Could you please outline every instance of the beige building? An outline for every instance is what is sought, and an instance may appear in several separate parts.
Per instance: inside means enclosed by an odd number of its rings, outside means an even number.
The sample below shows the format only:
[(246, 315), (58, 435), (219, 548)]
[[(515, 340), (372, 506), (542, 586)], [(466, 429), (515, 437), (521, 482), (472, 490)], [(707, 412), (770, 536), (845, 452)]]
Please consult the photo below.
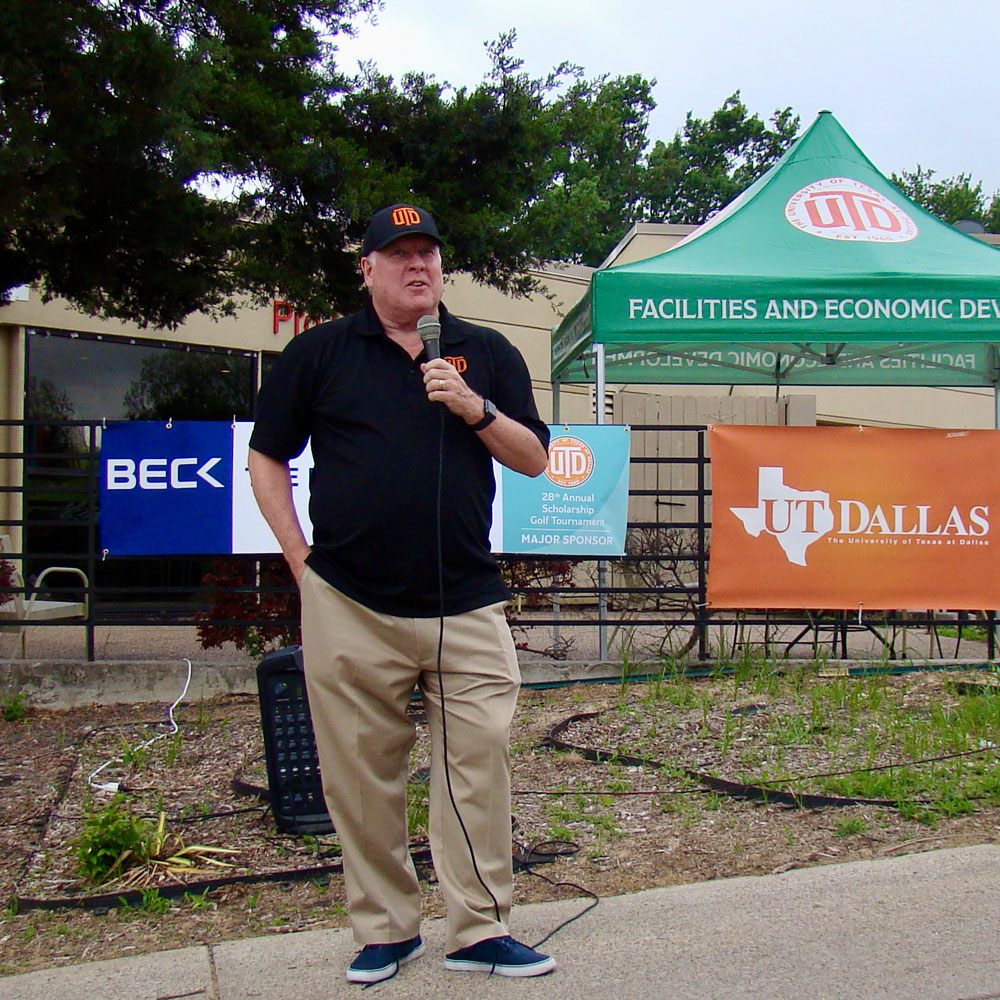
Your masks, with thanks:
[[(241, 308), (236, 316), (215, 320), (197, 314), (175, 330), (158, 330), (84, 314), (58, 299), (44, 303), (36, 290), (22, 290), (11, 303), (0, 308), (0, 417), (17, 420), (25, 416), (114, 420), (137, 416), (216, 419), (250, 417), (254, 391), (272, 359), (293, 336), (311, 323), (279, 300), (263, 306)], [(500, 329), (522, 352), (530, 369), (543, 418), (551, 419), (550, 331), (586, 291), (592, 268), (556, 265), (533, 273), (544, 290), (528, 298), (515, 299), (456, 274), (446, 285), (445, 302), (456, 315)], [(795, 424), (816, 422), (916, 426), (994, 427), (994, 400), (992, 390), (969, 388), (789, 388), (781, 391), (791, 401)], [(661, 254), (692, 230), (690, 226), (643, 223), (634, 226), (606, 260), (607, 265), (627, 263)], [(757, 398), (775, 400), (774, 391), (762, 386), (667, 386), (641, 386), (642, 393), (693, 398)], [(591, 422), (594, 418), (592, 387), (562, 387), (559, 416), (562, 422)], [(717, 412), (720, 404), (707, 402), (688, 412)], [(1000, 236), (983, 236), (984, 241), (1000, 246)], [(608, 385), (609, 398), (623, 387)], [(202, 385), (205, 399), (193, 400)], [(174, 402), (178, 412), (166, 412)], [(608, 399), (606, 413), (614, 412)]]
[[(207, 370), (234, 377), (232, 395), (248, 412), (253, 391), (268, 363), (292, 337), (310, 324), (308, 317), (295, 316), (280, 299), (262, 307), (245, 307), (235, 316), (215, 320), (197, 314), (175, 330), (158, 330), (87, 315), (57, 299), (45, 304), (35, 290), (22, 290), (17, 299), (0, 310), (0, 417), (18, 419), (41, 404), (52, 406), (52, 399), (32, 399), (43, 382), (63, 400), (64, 415), (82, 419), (123, 419), (127, 413), (126, 394), (133, 388), (132, 413), (136, 412), (135, 385), (145, 360), (149, 373), (165, 370), (153, 360), (194, 353), (202, 358)], [(585, 292), (592, 269), (578, 265), (554, 266), (533, 273), (545, 291), (523, 299), (511, 298), (460, 275), (451, 276), (444, 294), (449, 309), (461, 317), (497, 328), (522, 350), (531, 372), (542, 415), (551, 418), (550, 363), (550, 330)], [(993, 427), (993, 394), (989, 389), (925, 388), (822, 388), (785, 388), (781, 392), (815, 397), (817, 421), (909, 426)], [(645, 259), (667, 250), (695, 227), (644, 223), (634, 225), (604, 263), (609, 266)], [(772, 391), (760, 386), (681, 386), (643, 387), (659, 394), (690, 396), (774, 396)], [(560, 418), (570, 423), (593, 420), (591, 389), (562, 388)], [(1000, 236), (988, 235), (981, 239), (1000, 247)]]
[[(59, 300), (43, 302), (36, 290), (21, 289), (0, 314), (0, 420), (107, 421), (126, 419), (250, 419), (259, 380), (287, 342), (312, 323), (280, 301), (240, 309), (236, 316), (215, 320), (197, 314), (175, 330), (158, 330), (88, 315)], [(723, 422), (765, 424), (857, 423), (890, 426), (993, 428), (995, 395), (989, 389), (931, 388), (782, 388), (780, 396), (765, 386), (608, 385), (604, 404), (607, 420), (635, 425)], [(90, 433), (92, 447), (100, 430), (53, 431), (51, 426), (23, 429), (16, 423), (0, 426), (3, 452), (31, 454), (0, 461), (0, 534), (8, 534), (14, 551), (84, 553), (89, 547), (86, 502), (79, 499), (88, 471), (74, 458), (48, 458), (54, 452), (86, 452), (85, 433)], [(553, 396), (550, 379), (551, 331), (586, 291), (593, 269), (576, 265), (552, 266), (533, 273), (542, 288), (535, 295), (517, 300), (456, 274), (446, 284), (444, 299), (453, 314), (500, 330), (519, 348), (527, 361), (543, 419), (553, 420)], [(607, 265), (632, 262), (664, 252), (695, 227), (660, 224), (635, 225), (608, 258)], [(114, 580), (154, 589), (200, 578), (201, 569), (191, 566), (178, 581), (174, 566), (157, 569), (152, 559), (115, 569)], [(588, 423), (595, 421), (593, 386), (562, 386), (559, 393), (559, 422)], [(680, 434), (634, 433), (635, 455), (687, 454)], [(637, 466), (632, 473), (633, 488), (660, 488), (692, 485), (675, 482), (664, 468)], [(657, 520), (661, 513), (649, 497), (636, 497), (632, 520)], [(34, 522), (23, 539), (17, 522), (24, 518)], [(985, 236), (984, 241), (1000, 246), (1000, 236)], [(49, 528), (47, 518), (65, 527)]]

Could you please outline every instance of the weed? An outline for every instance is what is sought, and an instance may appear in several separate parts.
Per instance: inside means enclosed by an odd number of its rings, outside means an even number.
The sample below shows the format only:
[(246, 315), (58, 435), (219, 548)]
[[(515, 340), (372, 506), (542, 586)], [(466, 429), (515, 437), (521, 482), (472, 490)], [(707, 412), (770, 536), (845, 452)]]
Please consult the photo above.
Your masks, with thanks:
[(867, 822), (863, 817), (857, 816), (855, 817), (846, 817), (840, 818), (834, 821), (833, 828), (834, 834), (839, 837), (846, 837), (860, 834), (866, 832), (868, 828)]
[(411, 780), (407, 785), (406, 792), (408, 832), (411, 838), (427, 836), (429, 817), (429, 788), (427, 782), (422, 780), (416, 781)]
[[(121, 795), (116, 795), (104, 809), (85, 814), (80, 836), (72, 843), (81, 873), (94, 882), (106, 882), (132, 868), (141, 866), (169, 876), (207, 874), (215, 868), (231, 866), (213, 856), (237, 853), (229, 849), (196, 845), (187, 846), (178, 835), (165, 830), (166, 815), (161, 811), (155, 828), (141, 818), (135, 816)], [(208, 870), (198, 864), (214, 866)]]
[(178, 729), (169, 742), (165, 756), (166, 767), (173, 768), (181, 751), (183, 743), (183, 735), (182, 731)]
[(151, 849), (153, 832), (147, 822), (132, 813), (123, 796), (117, 794), (104, 809), (85, 814), (80, 835), (72, 844), (80, 872), (94, 883), (101, 883), (128, 867), (130, 860), (148, 857)]
[(621, 837), (622, 835), (616, 819), (614, 816), (603, 813), (600, 813), (587, 816), (595, 832), (599, 834), (599, 839), (603, 840), (602, 834), (615, 838)]
[(189, 892), (183, 893), (183, 901), (193, 910), (203, 910), (211, 908), (215, 905), (208, 897), (211, 890), (207, 887), (203, 892), (198, 894)]
[(120, 741), (121, 751), (120, 759), (125, 767), (135, 772), (141, 772), (146, 768), (150, 761), (151, 754), (149, 746), (143, 745), (132, 746), (123, 736)]
[[(165, 914), (170, 908), (171, 904), (169, 899), (161, 896), (159, 890), (155, 887), (141, 890), (141, 900), (133, 908), (140, 912), (156, 915)], [(125, 897), (119, 897), (123, 907), (128, 906)]]
[(26, 697), (20, 692), (13, 692), (0, 699), (0, 713), (5, 721), (10, 722), (15, 722), (24, 719), (28, 711), (28, 705)]
[(211, 722), (211, 718), (210, 713), (203, 698), (198, 705), (198, 714), (195, 721), (195, 724), (199, 731), (204, 733), (208, 728)]

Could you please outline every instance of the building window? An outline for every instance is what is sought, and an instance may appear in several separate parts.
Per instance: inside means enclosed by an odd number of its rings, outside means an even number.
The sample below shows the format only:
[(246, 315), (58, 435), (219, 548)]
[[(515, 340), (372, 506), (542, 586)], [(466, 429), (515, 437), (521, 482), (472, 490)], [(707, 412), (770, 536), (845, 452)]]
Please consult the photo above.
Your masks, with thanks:
[[(93, 473), (88, 464), (89, 428), (67, 426), (66, 421), (135, 420), (250, 420), (258, 377), (254, 354), (118, 337), (89, 336), (29, 328), (26, 340), (25, 430), (24, 505), (24, 549), (33, 555), (24, 563), (29, 573), (53, 562), (87, 567), (88, 553), (100, 550), (99, 532), (93, 536)], [(98, 562), (88, 569), (106, 604), (152, 601), (183, 608), (198, 588), (209, 559), (167, 557), (115, 560), (114, 565)]]
[(41, 330), (28, 330), (26, 368), (26, 415), (31, 419), (204, 420), (251, 419), (256, 382), (255, 358), (249, 353), (185, 347), (174, 344), (118, 338), (92, 337)]

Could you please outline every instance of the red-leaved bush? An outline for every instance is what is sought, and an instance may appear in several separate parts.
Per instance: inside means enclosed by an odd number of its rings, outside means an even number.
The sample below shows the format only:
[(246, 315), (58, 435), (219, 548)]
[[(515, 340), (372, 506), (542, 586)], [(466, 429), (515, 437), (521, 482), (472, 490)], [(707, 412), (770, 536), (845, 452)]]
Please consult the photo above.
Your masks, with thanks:
[(203, 648), (220, 647), (227, 642), (257, 658), (272, 650), (301, 642), (299, 593), (285, 560), (277, 557), (258, 561), (224, 558), (215, 560), (203, 580), (211, 604), (208, 611), (199, 613), (197, 635)]

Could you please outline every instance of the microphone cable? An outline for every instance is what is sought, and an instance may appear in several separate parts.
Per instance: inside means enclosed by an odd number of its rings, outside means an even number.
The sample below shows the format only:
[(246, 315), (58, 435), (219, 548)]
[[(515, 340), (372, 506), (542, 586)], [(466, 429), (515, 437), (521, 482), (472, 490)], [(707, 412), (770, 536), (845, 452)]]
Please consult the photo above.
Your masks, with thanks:
[[(476, 878), (492, 901), (496, 922), (503, 927), (498, 900), (480, 873), (473, 845), (455, 798), (451, 780), (448, 750), (446, 697), (444, 689), (442, 664), (445, 616), (444, 601), (442, 507), (443, 497), (444, 441), (446, 426), (446, 406), (439, 404), (439, 433), (438, 466), (435, 513), (437, 573), (438, 578), (439, 624), (436, 663), (436, 670), (441, 707), (442, 751), (445, 777), (450, 803), (463, 834)], [(531, 947), (536, 949), (567, 926), (582, 917), (600, 903), (599, 897), (590, 890), (571, 882), (556, 882), (537, 872), (528, 864), (523, 869), (553, 886), (569, 886), (590, 897), (591, 901), (582, 911), (560, 923)]]
[(448, 747), (447, 724), (447, 710), (443, 679), (442, 665), (445, 615), (444, 600), (442, 508), (443, 488), (444, 442), (446, 423), (446, 406), (439, 404), (439, 443), (435, 522), (439, 609), (439, 623), (436, 668), (441, 709), (442, 751), (445, 777), (450, 803), (467, 845), (474, 873), (480, 884), (491, 899), (497, 923), (503, 925), (498, 900), (481, 875), (478, 865), (473, 845), (455, 798), (451, 780)]

